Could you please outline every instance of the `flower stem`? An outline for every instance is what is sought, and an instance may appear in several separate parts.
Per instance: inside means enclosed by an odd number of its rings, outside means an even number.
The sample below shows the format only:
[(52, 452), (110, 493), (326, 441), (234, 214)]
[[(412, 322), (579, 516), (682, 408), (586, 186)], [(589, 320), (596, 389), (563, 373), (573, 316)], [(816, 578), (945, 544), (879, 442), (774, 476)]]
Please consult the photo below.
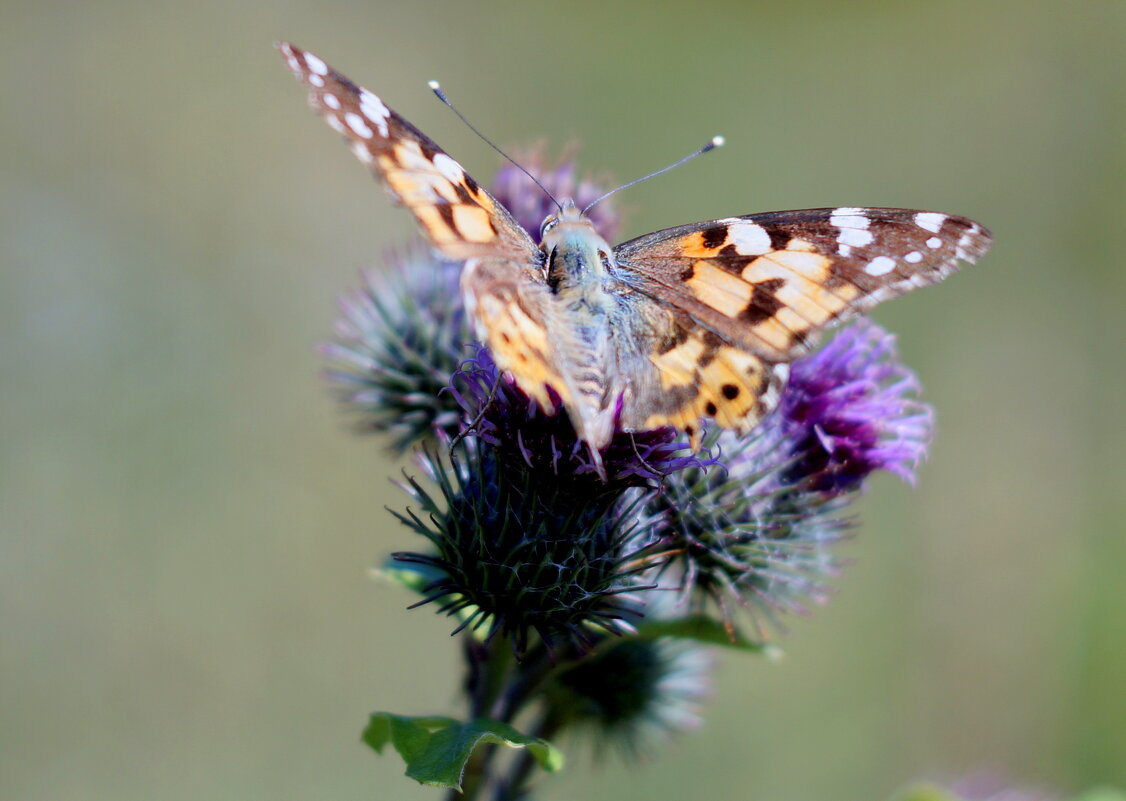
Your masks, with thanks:
[[(517, 664), (506, 638), (497, 637), (487, 644), (482, 644), (469, 635), (464, 638), (467, 669), (465, 690), (469, 698), (470, 719), (486, 717), (510, 723), (510, 716), (503, 713), (506, 690), (513, 682)], [(490, 769), (497, 752), (496, 745), (485, 745), (475, 750), (467, 762), (463, 776), (461, 792), (452, 788), (446, 797), (450, 801), (474, 801), (479, 798), (490, 780)]]

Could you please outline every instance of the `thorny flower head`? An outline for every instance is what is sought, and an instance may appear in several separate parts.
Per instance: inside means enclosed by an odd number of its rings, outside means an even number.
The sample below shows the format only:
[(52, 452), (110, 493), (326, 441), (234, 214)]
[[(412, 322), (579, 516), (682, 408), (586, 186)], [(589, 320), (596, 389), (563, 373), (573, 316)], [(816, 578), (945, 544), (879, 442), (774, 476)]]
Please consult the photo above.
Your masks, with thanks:
[(710, 689), (711, 658), (699, 647), (667, 638), (630, 638), (607, 640), (586, 659), (573, 664), (553, 677), (546, 690), (556, 727), (592, 730), (598, 736), (596, 741), (607, 740), (633, 756), (647, 749), (653, 741), (669, 734), (695, 727), (699, 722), (698, 707)]
[(620, 431), (602, 456), (606, 477), (599, 476), (586, 445), (578, 439), (565, 415), (548, 415), (501, 374), (483, 347), (455, 373), (451, 389), (472, 428), (449, 461), (429, 453), (421, 459), (426, 473), (440, 487), (441, 501), (413, 481), (407, 490), (429, 515), (427, 521), (412, 513), (399, 519), (431, 541), (434, 553), (397, 553), (397, 560), (424, 566), (434, 573), (424, 592), (448, 614), (461, 614), (465, 623), (511, 637), (522, 652), (532, 631), (550, 645), (562, 637), (590, 645), (597, 632), (623, 633), (642, 616), (643, 606), (632, 593), (644, 585), (641, 576), (665, 558), (659, 542), (646, 535), (660, 522), (646, 514), (644, 490), (675, 470), (703, 466), (669, 428), (634, 435)]
[(332, 364), (326, 375), (361, 430), (390, 434), (393, 449), (402, 452), (417, 443), (433, 442), (435, 432), (457, 433), (461, 411), (452, 397), (443, 392), (451, 374), (465, 355), (470, 333), (458, 286), (461, 265), (436, 258), (419, 245), (388, 256), (389, 270), (381, 273), (365, 272), (363, 286), (343, 294), (338, 302), (341, 315), (336, 324), (336, 339), (321, 349)]
[[(806, 600), (826, 597), (825, 578), (839, 566), (826, 546), (841, 538), (849, 524), (841, 512), (873, 471), (885, 469), (909, 481), (925, 453), (932, 411), (913, 397), (918, 387), (913, 375), (897, 361), (892, 338), (876, 325), (862, 321), (840, 334), (817, 354), (795, 363), (779, 408), (747, 438), (713, 434), (710, 459), (690, 454), (674, 429), (617, 434), (602, 455), (604, 477), (562, 411), (549, 415), (500, 372), (485, 349), (472, 342), (457, 284), (459, 267), (414, 250), (391, 260), (396, 272), (344, 297), (337, 341), (325, 349), (335, 366), (330, 376), (365, 427), (392, 433), (399, 449), (423, 443), (419, 462), (435, 491), (410, 478), (404, 486), (419, 508), (398, 517), (428, 541), (428, 548), (396, 555), (425, 574), (425, 599), (472, 628), (509, 637), (520, 651), (535, 634), (545, 641), (593, 642), (607, 632), (621, 634), (644, 615), (644, 587), (674, 579), (697, 608), (716, 604), (731, 627), (733, 606), (752, 606), (771, 620), (779, 610), (804, 611)], [(497, 174), (496, 195), (532, 234), (552, 208), (550, 200), (516, 167), (506, 166)], [(526, 163), (549, 190), (584, 205), (602, 194), (602, 188), (577, 180), (571, 163), (550, 167), (535, 153)], [(595, 206), (594, 221), (604, 235), (612, 236), (618, 221), (609, 203)]]

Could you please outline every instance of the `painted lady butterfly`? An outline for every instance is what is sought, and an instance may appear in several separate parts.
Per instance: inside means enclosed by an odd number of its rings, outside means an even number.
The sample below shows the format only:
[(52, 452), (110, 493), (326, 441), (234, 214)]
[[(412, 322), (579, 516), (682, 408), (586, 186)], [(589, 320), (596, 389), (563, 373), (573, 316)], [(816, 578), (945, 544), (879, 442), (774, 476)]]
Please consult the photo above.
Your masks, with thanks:
[(663, 230), (611, 247), (570, 199), (543, 222), (540, 245), (457, 162), (369, 91), (353, 83), (312, 54), (282, 42), (278, 46), (294, 74), (311, 89), (310, 102), (419, 221), (432, 244), (444, 257), (466, 262), (460, 282), (466, 303), (497, 364), (550, 412), (557, 397), (596, 458), (618, 426), (627, 431), (673, 426), (688, 433), (698, 446), (702, 420), (745, 433), (777, 405), (792, 360), (807, 353), (825, 326), (856, 316), (915, 287), (934, 284), (956, 270), (959, 261), (973, 262), (991, 247), (990, 232), (970, 219), (942, 213), (880, 208), (841, 208), (772, 212), (695, 223)]

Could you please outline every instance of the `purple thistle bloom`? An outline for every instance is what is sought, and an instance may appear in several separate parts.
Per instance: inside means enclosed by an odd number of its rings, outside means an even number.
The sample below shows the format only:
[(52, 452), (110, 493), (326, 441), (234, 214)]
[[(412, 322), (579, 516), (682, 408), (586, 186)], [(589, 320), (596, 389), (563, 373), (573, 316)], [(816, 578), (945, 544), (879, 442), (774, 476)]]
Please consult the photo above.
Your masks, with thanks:
[(795, 363), (774, 422), (785, 444), (799, 459), (784, 471), (783, 480), (789, 483), (807, 482), (803, 487), (836, 495), (857, 489), (870, 473), (883, 469), (914, 485), (916, 468), (925, 458), (933, 427), (933, 408), (913, 397), (921, 389), (915, 374), (898, 360), (894, 337), (876, 324), (864, 318), (842, 332), (818, 352)]
[[(556, 204), (513, 164), (507, 164), (498, 170), (493, 183), (493, 193), (497, 200), (510, 210), (521, 225), (538, 241), (542, 222), (549, 215), (557, 211)], [(555, 166), (547, 163), (541, 147), (524, 152), (514, 154), (514, 158), (539, 180), (556, 199), (572, 198), (580, 210), (602, 196), (606, 190), (601, 186), (588, 180), (577, 181), (574, 163), (564, 156)], [(598, 232), (612, 242), (621, 223), (611, 204), (603, 202), (590, 211), (589, 218)]]
[(669, 524), (669, 547), (681, 553), (672, 563), (680, 569), (682, 590), (700, 603), (713, 602), (731, 626), (730, 602), (754, 607), (773, 621), (777, 611), (806, 611), (805, 599), (821, 603), (829, 597), (824, 578), (837, 574), (840, 565), (826, 547), (841, 539), (850, 524), (840, 513), (872, 472), (885, 469), (911, 482), (917, 465), (925, 456), (933, 415), (931, 408), (913, 397), (919, 387), (914, 374), (898, 361), (893, 337), (872, 322), (862, 321), (842, 332), (822, 350), (794, 364), (779, 407), (747, 439), (725, 432), (716, 440), (716, 448), (726, 470), (690, 470), (677, 474), (654, 503)]
[(688, 446), (676, 430), (668, 427), (646, 432), (617, 432), (601, 456), (607, 479), (598, 476), (598, 468), (586, 444), (579, 440), (564, 410), (550, 415), (509, 380), (502, 376), (487, 350), (479, 346), (476, 356), (463, 362), (453, 377), (449, 390), (463, 409), (465, 424), (474, 423), (472, 433), (480, 440), (500, 453), (502, 459), (541, 474), (544, 480), (574, 482), (600, 494), (607, 491), (616, 492), (627, 486), (654, 485), (664, 477), (683, 469), (713, 463), (690, 453)]

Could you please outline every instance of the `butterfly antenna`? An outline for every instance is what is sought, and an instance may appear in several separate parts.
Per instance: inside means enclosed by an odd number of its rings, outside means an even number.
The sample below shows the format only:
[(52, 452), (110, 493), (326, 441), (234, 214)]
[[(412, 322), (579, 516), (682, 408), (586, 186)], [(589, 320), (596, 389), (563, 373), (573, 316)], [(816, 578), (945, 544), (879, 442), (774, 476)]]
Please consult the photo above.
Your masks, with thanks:
[(584, 215), (593, 207), (607, 198), (622, 190), (643, 182), (667, 172), (687, 162), (724, 144), (726, 139), (722, 136), (715, 136), (705, 145), (674, 163), (656, 171), (610, 190), (586, 206), (582, 211)]
[(473, 125), (452, 103), (442, 89), (437, 81), (432, 80), (428, 82), (430, 88), (438, 98), (454, 112), (466, 126), (488, 145), (532, 180), (557, 207), (561, 212), (563, 207), (560, 203), (535, 176), (524, 167), (509, 156)]

